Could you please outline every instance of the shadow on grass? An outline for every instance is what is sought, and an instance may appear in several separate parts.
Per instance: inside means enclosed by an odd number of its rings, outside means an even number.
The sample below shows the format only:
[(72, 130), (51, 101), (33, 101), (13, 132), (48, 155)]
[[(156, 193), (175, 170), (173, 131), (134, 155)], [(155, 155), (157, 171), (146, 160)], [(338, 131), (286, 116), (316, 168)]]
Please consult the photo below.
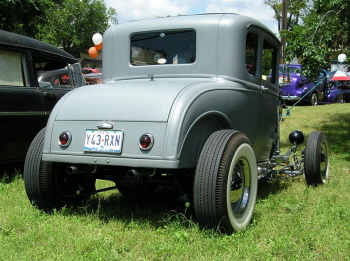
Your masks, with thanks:
[(346, 113), (339, 113), (332, 115), (332, 124), (325, 124), (320, 126), (319, 130), (323, 131), (326, 135), (329, 144), (330, 150), (332, 154), (344, 155), (345, 159), (349, 161), (350, 157), (349, 150), (350, 152), (350, 112)]
[[(88, 217), (97, 218), (106, 224), (114, 221), (123, 223), (125, 228), (137, 226), (142, 227), (150, 227), (155, 230), (169, 225), (174, 226), (178, 225), (183, 228), (187, 228), (192, 226), (196, 226), (196, 218), (193, 206), (187, 208), (178, 198), (172, 187), (160, 187), (151, 194), (136, 199), (125, 197), (116, 192), (104, 198), (103, 194), (95, 196), (82, 206), (70, 209), (63, 209), (58, 213), (62, 215), (78, 215)], [(263, 199), (272, 194), (276, 194), (290, 186), (290, 182), (283, 181), (265, 182), (259, 182), (258, 199)]]
[[(56, 212), (55, 214), (71, 216), (78, 215), (83, 217), (87, 217), (97, 218), (104, 223), (115, 221), (123, 223), (126, 228), (135, 224), (141, 226), (149, 226), (153, 229), (162, 228), (170, 224), (177, 224), (181, 221), (180, 226), (184, 228), (191, 226), (196, 223), (196, 219), (192, 203), (190, 207), (185, 206), (184, 202), (180, 201), (176, 192), (173, 187), (167, 186), (162, 186), (155, 190), (154, 192), (139, 198), (131, 198), (122, 196), (118, 191), (112, 192), (101, 193), (93, 197), (87, 202), (82, 205), (72, 208), (65, 208)], [(22, 178), (23, 168), (23, 163), (0, 165), (0, 182), (8, 184), (13, 182), (18, 177)], [(288, 183), (281, 181), (273, 182), (259, 182), (258, 198), (262, 199), (271, 194), (275, 194), (288, 187)]]
[(277, 194), (281, 191), (287, 189), (288, 189), (289, 186), (291, 186), (291, 177), (290, 179), (276, 180), (272, 181), (260, 180), (258, 184), (258, 189), (257, 198), (260, 199), (264, 199), (268, 197), (269, 195), (273, 194)]
[(20, 162), (18, 163), (14, 163), (0, 164), (0, 182), (3, 183), (12, 183), (12, 181), (16, 179), (18, 176), (22, 176), (24, 162)]
[[(326, 136), (329, 144), (329, 150), (332, 155), (342, 155), (346, 160), (350, 160), (350, 156), (349, 152), (350, 148), (350, 112), (347, 111), (348, 107), (344, 107), (345, 112), (337, 112), (329, 114), (324, 115), (320, 114), (315, 115), (315, 117), (319, 117), (325, 120), (321, 120), (314, 123), (318, 125), (309, 126), (315, 130), (323, 131)], [(285, 139), (281, 139), (281, 147), (290, 147), (290, 143)], [(330, 120), (326, 118), (324, 118), (329, 116)], [(304, 134), (309, 135), (309, 132)], [(302, 145), (305, 146), (305, 141)]]
[(108, 223), (112, 221), (122, 222), (126, 228), (137, 224), (141, 227), (145, 226), (149, 226), (154, 229), (161, 228), (172, 222), (172, 220), (176, 219), (181, 216), (181, 218), (184, 222), (184, 225), (192, 220), (194, 215), (194, 211), (192, 207), (186, 207), (184, 203), (180, 201), (172, 187), (159, 187), (156, 191), (140, 198), (133, 198), (125, 197), (116, 192), (106, 197), (102, 194), (93, 197), (83, 205), (79, 207), (68, 209), (64, 209), (59, 212), (64, 215), (76, 215), (96, 217), (104, 223)]

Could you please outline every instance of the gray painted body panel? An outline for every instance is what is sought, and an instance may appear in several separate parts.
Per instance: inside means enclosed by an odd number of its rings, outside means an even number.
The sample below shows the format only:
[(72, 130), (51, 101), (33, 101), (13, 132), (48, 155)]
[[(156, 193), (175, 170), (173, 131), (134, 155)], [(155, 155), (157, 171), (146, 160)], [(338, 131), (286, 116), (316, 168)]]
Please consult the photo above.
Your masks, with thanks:
[(147, 79), (137, 79), (131, 80), (117, 81), (113, 83), (108, 83), (100, 85), (95, 85), (87, 86), (78, 90), (67, 98), (65, 104), (57, 114), (56, 121), (66, 120), (70, 121), (77, 120), (107, 120), (130, 121), (159, 121), (164, 122), (168, 120), (168, 115), (173, 102), (178, 94), (187, 86), (208, 79), (157, 79), (153, 80)]
[[(43, 160), (48, 161), (103, 165), (107, 164), (119, 166), (175, 169), (195, 167), (200, 152), (207, 138), (216, 130), (231, 129), (242, 131), (249, 139), (256, 154), (257, 161), (264, 161), (268, 160), (277, 126), (278, 88), (277, 83), (265, 83), (263, 89), (261, 75), (251, 76), (245, 68), (245, 39), (250, 27), (263, 35), (268, 31), (262, 24), (250, 18), (232, 14), (203, 15), (153, 19), (133, 22), (110, 27), (104, 34), (103, 65), (104, 83), (77, 89), (64, 97), (56, 106), (49, 119), (45, 138)], [(159, 65), (134, 66), (130, 64), (130, 37), (135, 33), (180, 29), (195, 29), (197, 42), (195, 63), (176, 65), (171, 64)], [(82, 152), (86, 129), (95, 129), (100, 122), (110, 122), (115, 130), (122, 130), (124, 134), (122, 152), (118, 154)], [(138, 138), (145, 133), (152, 133), (155, 140), (154, 147), (147, 153), (138, 148)], [(72, 143), (66, 148), (60, 147), (56, 141), (62, 131), (69, 131), (72, 135)], [(279, 45), (278, 40), (268, 33), (269, 37)]]

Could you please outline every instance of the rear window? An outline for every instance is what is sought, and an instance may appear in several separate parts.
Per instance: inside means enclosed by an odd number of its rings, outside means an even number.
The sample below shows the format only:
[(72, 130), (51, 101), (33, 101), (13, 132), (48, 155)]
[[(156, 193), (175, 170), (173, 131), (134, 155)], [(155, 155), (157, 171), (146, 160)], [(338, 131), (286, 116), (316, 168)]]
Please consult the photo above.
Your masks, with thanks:
[(134, 34), (131, 38), (131, 54), (130, 63), (134, 66), (156, 65), (173, 64), (190, 64), (195, 62), (196, 58), (196, 34), (194, 30), (179, 30), (177, 31), (162, 31), (147, 33)]

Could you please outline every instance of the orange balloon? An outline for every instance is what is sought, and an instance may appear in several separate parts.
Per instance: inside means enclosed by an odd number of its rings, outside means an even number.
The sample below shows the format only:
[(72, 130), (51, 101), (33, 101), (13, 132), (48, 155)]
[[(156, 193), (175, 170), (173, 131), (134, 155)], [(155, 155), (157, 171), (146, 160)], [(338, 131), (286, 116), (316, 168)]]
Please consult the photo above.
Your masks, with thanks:
[(95, 46), (96, 50), (101, 50), (103, 47), (103, 43), (101, 42), (100, 44), (96, 45)]
[(92, 58), (96, 58), (98, 55), (98, 51), (95, 47), (91, 47), (88, 51), (89, 56)]

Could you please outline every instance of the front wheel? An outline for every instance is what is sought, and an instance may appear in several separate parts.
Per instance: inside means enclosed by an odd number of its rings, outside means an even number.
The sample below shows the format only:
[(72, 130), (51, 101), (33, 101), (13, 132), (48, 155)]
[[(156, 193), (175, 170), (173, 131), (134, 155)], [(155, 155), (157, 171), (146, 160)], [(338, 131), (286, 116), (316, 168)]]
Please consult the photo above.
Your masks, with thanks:
[(312, 93), (310, 100), (310, 104), (311, 106), (315, 106), (318, 105), (318, 98), (317, 93)]
[(197, 219), (200, 226), (208, 228), (218, 228), (225, 233), (230, 234), (235, 231), (241, 230), (248, 226), (252, 217), (257, 195), (257, 165), (255, 155), (246, 136), (240, 132), (229, 130), (222, 130), (212, 134), (204, 145), (197, 164), (194, 183), (194, 207)]
[(304, 165), (305, 169), (305, 177), (307, 185), (315, 186), (326, 183), (328, 179), (329, 173), (329, 151), (328, 142), (325, 136), (322, 132), (318, 131), (312, 131), (308, 139), (305, 149), (305, 161)]
[(32, 142), (27, 153), (24, 166), (24, 182), (27, 195), (32, 204), (45, 211), (49, 211), (67, 206), (71, 206), (87, 199), (91, 195), (88, 193), (76, 193), (82, 190), (80, 184), (84, 183), (89, 192), (95, 189), (95, 179), (85, 180), (80, 176), (69, 175), (67, 172), (67, 165), (62, 163), (44, 162), (41, 160), (45, 133), (45, 129), (42, 129), (37, 135)]

